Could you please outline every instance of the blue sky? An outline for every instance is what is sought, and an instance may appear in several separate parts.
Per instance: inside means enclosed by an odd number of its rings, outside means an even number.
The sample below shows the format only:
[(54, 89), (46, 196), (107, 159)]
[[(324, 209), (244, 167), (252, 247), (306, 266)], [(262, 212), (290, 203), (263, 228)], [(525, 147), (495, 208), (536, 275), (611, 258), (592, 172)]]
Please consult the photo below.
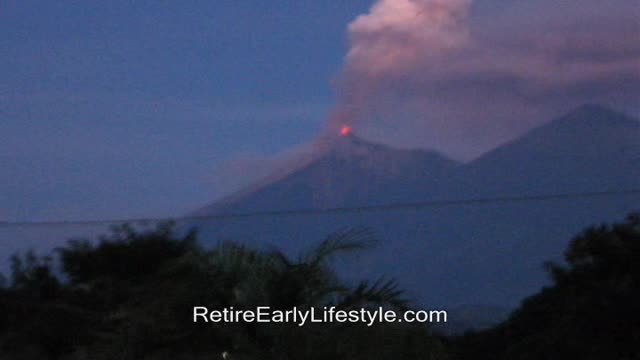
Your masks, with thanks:
[[(54, 1), (9, 0), (0, 5), (0, 219), (12, 220), (120, 218), (124, 217), (179, 215), (196, 208), (233, 189), (241, 173), (224, 173), (234, 159), (260, 160), (312, 140), (322, 128), (336, 98), (330, 82), (338, 75), (348, 48), (346, 30), (350, 21), (369, 10), (372, 1), (131, 1)], [(472, 6), (470, 29), (493, 40), (504, 28), (514, 30), (514, 36), (543, 33), (548, 24), (586, 23), (611, 24), (639, 15), (635, 0), (581, 1), (579, 7), (555, 1), (477, 0)], [(494, 132), (469, 139), (460, 134), (473, 134), (473, 128), (462, 127), (450, 132), (446, 145), (410, 134), (420, 127), (407, 119), (401, 132), (389, 134), (386, 124), (362, 129), (369, 137), (395, 145), (435, 147), (463, 158), (513, 137), (542, 120), (584, 100), (599, 99), (603, 91), (597, 96), (573, 96), (561, 105), (551, 102), (530, 114), (531, 119), (518, 124), (496, 123)], [(614, 96), (604, 98), (626, 110), (635, 108), (631, 100)], [(629, 37), (637, 36), (636, 29), (615, 29)], [(438, 130), (436, 121), (427, 130)]]
[(365, 2), (349, 2), (349, 6), (280, 1), (268, 3), (227, 1), (175, 2), (161, 1), (57, 2), (13, 1), (4, 5), (0, 17), (1, 48), (0, 69), (0, 130), (4, 139), (0, 145), (1, 177), (0, 203), (5, 218), (16, 219), (118, 216), (169, 215), (189, 210), (216, 196), (215, 172), (223, 162), (239, 153), (273, 153), (313, 137), (332, 102), (329, 79), (339, 68), (344, 51), (344, 28), (349, 19), (369, 5)]

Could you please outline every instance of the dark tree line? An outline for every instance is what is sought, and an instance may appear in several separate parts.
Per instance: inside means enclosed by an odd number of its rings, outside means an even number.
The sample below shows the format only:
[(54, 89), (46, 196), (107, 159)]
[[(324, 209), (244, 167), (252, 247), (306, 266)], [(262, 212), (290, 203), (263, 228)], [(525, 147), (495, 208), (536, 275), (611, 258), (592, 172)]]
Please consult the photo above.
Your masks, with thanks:
[(10, 286), (0, 290), (0, 309), (5, 316), (0, 320), (0, 355), (5, 359), (223, 359), (257, 359), (444, 359), (444, 345), (423, 325), (386, 324), (369, 327), (358, 324), (313, 324), (299, 327), (295, 324), (215, 323), (192, 323), (193, 306), (202, 305), (213, 308), (255, 309), (258, 305), (281, 309), (333, 306), (346, 310), (364, 307), (404, 310), (409, 306), (393, 281), (366, 281), (350, 286), (342, 282), (329, 266), (329, 260), (342, 253), (363, 249), (372, 244), (371, 234), (364, 230), (348, 230), (334, 233), (305, 254), (293, 259), (278, 251), (260, 251), (232, 243), (224, 243), (208, 251), (198, 246), (194, 233), (177, 238), (170, 225), (139, 232), (129, 226), (122, 226), (96, 244), (85, 241), (74, 241), (57, 251), (61, 273), (54, 274), (53, 258), (39, 258), (31, 253), (13, 257), (13, 268)]
[(200, 248), (194, 232), (178, 237), (169, 223), (150, 230), (137, 230), (127, 225), (118, 227), (97, 242), (73, 241), (49, 257), (39, 257), (31, 253), (12, 257), (12, 276), (0, 282), (0, 358), (9, 360), (54, 359), (151, 359), (223, 359), (300, 359), (510, 359), (640, 359), (640, 337), (640, 215), (631, 215), (622, 223), (589, 228), (572, 241), (565, 255), (565, 264), (546, 264), (553, 280), (552, 284), (524, 301), (508, 320), (490, 329), (453, 338), (439, 337), (424, 325), (396, 324), (377, 324), (371, 327), (358, 324), (313, 324), (299, 327), (295, 324), (215, 323), (192, 323), (192, 306), (201, 305), (216, 308), (252, 309), (260, 305), (280, 309), (336, 306), (345, 310), (365, 307), (404, 310), (411, 306), (393, 281), (363, 281), (357, 284), (345, 284), (331, 268), (331, 259), (343, 253), (365, 249), (373, 243), (371, 234), (364, 230), (347, 230), (333, 234), (305, 253), (294, 259), (278, 251), (263, 251), (228, 242), (211, 249)]
[(490, 330), (465, 336), (455, 341), (459, 359), (529, 360), (538, 359), (626, 360), (640, 359), (640, 214), (631, 215), (622, 223), (589, 228), (572, 240), (565, 254), (565, 264), (548, 263), (546, 266), (554, 283), (523, 302), (507, 321)]

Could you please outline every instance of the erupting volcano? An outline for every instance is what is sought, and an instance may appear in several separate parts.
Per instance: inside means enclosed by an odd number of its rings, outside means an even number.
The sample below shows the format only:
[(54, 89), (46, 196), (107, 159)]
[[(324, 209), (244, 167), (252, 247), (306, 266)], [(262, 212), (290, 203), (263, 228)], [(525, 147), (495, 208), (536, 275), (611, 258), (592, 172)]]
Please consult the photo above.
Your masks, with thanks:
[[(278, 213), (278, 216), (230, 217), (225, 221), (196, 220), (194, 224), (203, 238), (213, 245), (220, 239), (237, 238), (267, 248), (277, 246), (295, 255), (324, 235), (343, 228), (363, 227), (371, 229), (382, 241), (355, 266), (343, 269), (343, 273), (359, 277), (371, 273), (372, 264), (379, 264), (376, 275), (387, 274), (402, 280), (406, 287), (413, 289), (418, 303), (442, 306), (485, 303), (511, 306), (544, 285), (547, 278), (538, 265), (561, 253), (565, 243), (577, 229), (601, 219), (614, 219), (637, 207), (639, 196), (628, 196), (489, 204), (461, 205), (465, 199), (493, 198), (600, 191), (604, 189), (627, 189), (640, 187), (640, 168), (638, 164), (640, 124), (636, 119), (600, 106), (591, 105), (581, 107), (467, 163), (459, 163), (433, 151), (417, 149), (399, 149), (365, 140), (357, 136), (347, 120), (331, 128), (326, 139), (312, 156), (303, 158), (284, 170), (198, 210), (194, 216), (226, 216), (231, 214)], [(418, 202), (451, 201), (460, 203), (455, 206), (412, 206)], [(441, 281), (454, 274), (456, 281)], [(362, 211), (372, 205), (378, 210)]]
[(352, 128), (349, 126), (345, 125), (341, 127), (340, 134), (342, 136), (348, 136), (352, 134)]

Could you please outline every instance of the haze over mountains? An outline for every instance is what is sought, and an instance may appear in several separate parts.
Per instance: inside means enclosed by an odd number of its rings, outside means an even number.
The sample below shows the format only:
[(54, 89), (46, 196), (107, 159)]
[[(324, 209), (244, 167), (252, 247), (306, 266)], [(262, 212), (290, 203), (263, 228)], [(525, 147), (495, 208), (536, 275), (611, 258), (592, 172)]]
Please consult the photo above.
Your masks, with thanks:
[[(586, 226), (616, 219), (640, 207), (640, 195), (618, 195), (518, 202), (493, 202), (419, 208), (409, 207), (383, 211), (266, 216), (196, 222), (203, 240), (217, 241), (231, 239), (269, 247), (274, 246), (296, 254), (335, 230), (346, 227), (370, 227), (381, 240), (375, 249), (354, 259), (343, 260), (338, 264), (345, 274), (356, 277), (385, 274), (397, 278), (410, 297), (425, 305), (449, 307), (466, 304), (494, 304), (511, 307), (546, 283), (543, 261), (559, 258), (571, 237)], [(640, 188), (640, 122), (631, 117), (597, 105), (585, 105), (524, 135), (468, 163), (459, 163), (433, 151), (396, 149), (368, 142), (354, 135), (336, 136), (335, 142), (323, 152), (297, 169), (274, 181), (255, 186), (198, 210), (197, 215), (235, 214), (266, 211), (322, 209), (423, 201), (441, 201), (483, 198), (628, 190)]]

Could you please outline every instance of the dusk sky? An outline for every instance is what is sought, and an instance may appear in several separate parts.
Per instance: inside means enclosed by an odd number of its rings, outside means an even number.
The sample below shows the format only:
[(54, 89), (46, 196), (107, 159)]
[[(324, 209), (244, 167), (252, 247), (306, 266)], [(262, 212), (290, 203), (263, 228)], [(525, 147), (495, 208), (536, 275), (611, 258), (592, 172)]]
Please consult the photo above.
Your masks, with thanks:
[(363, 137), (395, 146), (435, 148), (456, 159), (468, 160), (585, 102), (599, 102), (634, 115), (640, 114), (640, 3), (636, 0), (527, 1), (523, 0), (415, 0), (382, 0), (372, 10), (373, 0), (327, 1), (274, 0), (270, 1), (51, 1), (7, 0), (0, 7), (0, 220), (85, 219), (183, 215), (264, 174), (277, 159), (297, 150), (331, 127), (331, 120), (348, 123)]

